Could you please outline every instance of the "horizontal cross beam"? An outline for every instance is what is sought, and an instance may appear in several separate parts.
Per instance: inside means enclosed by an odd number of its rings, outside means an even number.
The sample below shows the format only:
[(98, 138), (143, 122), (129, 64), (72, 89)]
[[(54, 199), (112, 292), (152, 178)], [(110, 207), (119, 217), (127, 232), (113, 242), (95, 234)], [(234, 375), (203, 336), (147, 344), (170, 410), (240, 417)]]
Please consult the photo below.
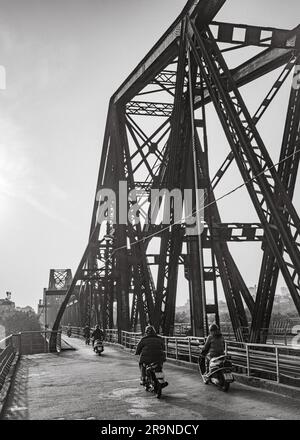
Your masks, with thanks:
[[(213, 225), (213, 238), (218, 241), (229, 242), (259, 241), (263, 241), (264, 235), (264, 231), (260, 223), (222, 223)], [(165, 225), (151, 225), (148, 231), (148, 238), (153, 234), (159, 236), (167, 226)], [(210, 232), (208, 226), (203, 227), (202, 238), (203, 244), (206, 248), (210, 242), (212, 237), (211, 238)], [(185, 224), (182, 224), (182, 228), (185, 228)], [(188, 236), (184, 238), (185, 242), (186, 240)]]
[(291, 35), (291, 31), (289, 30), (278, 29), (267, 27), (252, 26), (240, 24), (225, 23), (217, 22), (211, 22), (211, 29), (214, 35), (216, 35), (216, 41), (226, 43), (246, 45), (251, 45), (263, 47), (294, 49), (298, 47), (300, 42), (299, 37), (297, 39), (297, 34)]
[(130, 101), (126, 106), (126, 114), (129, 115), (151, 116), (162, 117), (171, 117), (173, 110), (173, 104), (165, 103), (150, 102), (142, 101)]

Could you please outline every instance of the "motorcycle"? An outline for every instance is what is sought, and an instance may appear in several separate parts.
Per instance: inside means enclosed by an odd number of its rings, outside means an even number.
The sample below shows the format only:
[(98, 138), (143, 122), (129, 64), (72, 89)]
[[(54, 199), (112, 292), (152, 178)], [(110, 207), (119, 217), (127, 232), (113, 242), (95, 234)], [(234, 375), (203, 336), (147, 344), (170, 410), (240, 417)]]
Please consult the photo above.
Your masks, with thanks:
[(90, 338), (91, 337), (87, 336), (85, 338), (85, 343), (86, 345), (90, 345)]
[(203, 381), (206, 384), (211, 383), (215, 385), (220, 389), (225, 392), (229, 390), (231, 382), (234, 382), (233, 369), (231, 359), (231, 357), (227, 355), (223, 355), (218, 357), (212, 358), (209, 362), (209, 369), (207, 374), (206, 369), (206, 362), (205, 357), (200, 355), (199, 360), (199, 371)]
[(104, 350), (103, 341), (102, 341), (98, 339), (94, 341), (94, 346), (93, 348), (94, 352), (100, 356)]
[(165, 378), (163, 370), (162, 371), (162, 366), (157, 363), (152, 363), (148, 365), (144, 364), (145, 372), (146, 370), (145, 382), (144, 386), (146, 391), (152, 392), (157, 396), (155, 397), (160, 398), (162, 394), (162, 389), (168, 385), (168, 382), (165, 381)]

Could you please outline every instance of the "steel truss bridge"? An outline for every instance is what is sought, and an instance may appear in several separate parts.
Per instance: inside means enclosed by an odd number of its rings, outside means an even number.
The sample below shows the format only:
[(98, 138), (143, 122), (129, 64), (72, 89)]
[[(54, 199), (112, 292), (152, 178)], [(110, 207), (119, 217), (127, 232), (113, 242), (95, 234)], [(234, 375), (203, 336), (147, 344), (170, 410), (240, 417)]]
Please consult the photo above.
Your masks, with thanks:
[[(300, 315), (300, 220), (293, 203), (293, 198), (300, 159), (300, 89), (296, 86), (300, 51), (300, 26), (291, 30), (216, 22), (214, 18), (227, 0), (194, 0), (188, 2), (180, 15), (110, 99), (88, 243), (53, 326), (54, 331), (71, 319), (73, 325), (81, 326), (98, 322), (105, 328), (116, 328), (120, 331), (136, 331), (151, 322), (164, 335), (173, 335), (179, 267), (183, 266), (189, 290), (192, 330), (194, 336), (206, 336), (210, 320), (219, 321), (218, 290), (221, 284), (226, 300), (236, 340), (265, 343), (259, 329), (269, 327), (277, 281), (281, 272), (297, 310)], [(160, 209), (166, 209), (170, 201), (170, 226), (148, 221), (150, 214), (149, 196), (152, 189), (202, 189), (204, 194), (203, 233), (191, 235), (189, 223), (176, 221), (175, 202), (164, 197), (160, 198)], [(223, 223), (214, 191), (232, 164), (236, 164), (258, 218), (255, 223)], [(257, 127), (282, 87), (288, 80), (291, 84), (280, 155), (277, 162), (273, 162)], [(229, 249), (229, 242), (259, 241), (263, 253), (256, 297), (252, 296)], [(213, 109), (221, 124), (229, 144), (229, 153), (215, 175), (209, 174), (209, 153), (211, 145), (207, 124), (208, 105)], [(279, 75), (263, 97), (256, 112), (251, 115), (238, 89), (276, 70)], [(228, 52), (239, 51), (256, 46), (258, 53), (231, 69), (226, 60)], [(119, 191), (119, 181), (125, 181), (129, 191), (136, 190), (137, 198), (126, 201)], [(116, 195), (116, 203), (108, 206), (107, 199), (99, 199), (100, 189), (112, 189)], [(122, 208), (138, 221), (121, 224)], [(98, 221), (99, 213), (106, 211), (107, 219), (101, 226)], [(193, 213), (199, 216), (199, 203), (193, 198)], [(251, 323), (250, 336), (243, 331), (249, 324), (249, 315)], [(213, 300), (207, 300), (209, 289), (213, 291)], [(154, 252), (152, 240), (160, 241)]]

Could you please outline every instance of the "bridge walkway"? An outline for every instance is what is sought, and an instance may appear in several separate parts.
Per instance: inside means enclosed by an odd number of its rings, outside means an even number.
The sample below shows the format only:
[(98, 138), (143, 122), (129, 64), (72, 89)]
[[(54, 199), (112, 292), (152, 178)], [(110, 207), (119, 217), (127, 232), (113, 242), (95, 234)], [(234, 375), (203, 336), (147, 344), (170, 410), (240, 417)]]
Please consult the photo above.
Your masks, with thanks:
[(112, 419), (200, 420), (211, 419), (300, 419), (299, 400), (281, 396), (270, 392), (249, 387), (235, 382), (228, 393), (223, 393), (213, 386), (201, 383), (198, 372), (166, 362), (165, 371), (169, 385), (164, 391), (163, 397), (159, 400), (139, 386), (138, 358), (114, 346), (106, 345), (102, 357), (95, 355), (90, 346), (85, 346), (83, 341), (70, 337), (68, 341), (77, 351), (63, 351), (59, 354), (47, 354), (25, 355), (21, 358), (2, 419), (42, 420), (69, 419), (95, 419), (99, 420)]

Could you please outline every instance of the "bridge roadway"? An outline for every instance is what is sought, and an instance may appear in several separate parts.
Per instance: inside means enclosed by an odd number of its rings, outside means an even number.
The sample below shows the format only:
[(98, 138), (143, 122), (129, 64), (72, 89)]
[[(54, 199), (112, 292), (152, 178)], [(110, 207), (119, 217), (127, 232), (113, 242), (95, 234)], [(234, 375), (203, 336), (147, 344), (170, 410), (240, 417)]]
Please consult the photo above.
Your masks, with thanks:
[(169, 363), (165, 363), (165, 372), (169, 383), (160, 401), (144, 390), (139, 384), (139, 371), (136, 357), (114, 346), (106, 345), (103, 356), (97, 357), (89, 346), (85, 346), (83, 341), (73, 338), (66, 339), (77, 351), (63, 351), (59, 354), (42, 354), (23, 356), (19, 364), (8, 401), (2, 419), (36, 419), (40, 420), (69, 419), (95, 419), (99, 420), (112, 419), (132, 420), (137, 419), (175, 420), (236, 419), (300, 419), (300, 401), (266, 391), (255, 389), (235, 382), (228, 393), (224, 393), (211, 385), (204, 385), (195, 371)]

